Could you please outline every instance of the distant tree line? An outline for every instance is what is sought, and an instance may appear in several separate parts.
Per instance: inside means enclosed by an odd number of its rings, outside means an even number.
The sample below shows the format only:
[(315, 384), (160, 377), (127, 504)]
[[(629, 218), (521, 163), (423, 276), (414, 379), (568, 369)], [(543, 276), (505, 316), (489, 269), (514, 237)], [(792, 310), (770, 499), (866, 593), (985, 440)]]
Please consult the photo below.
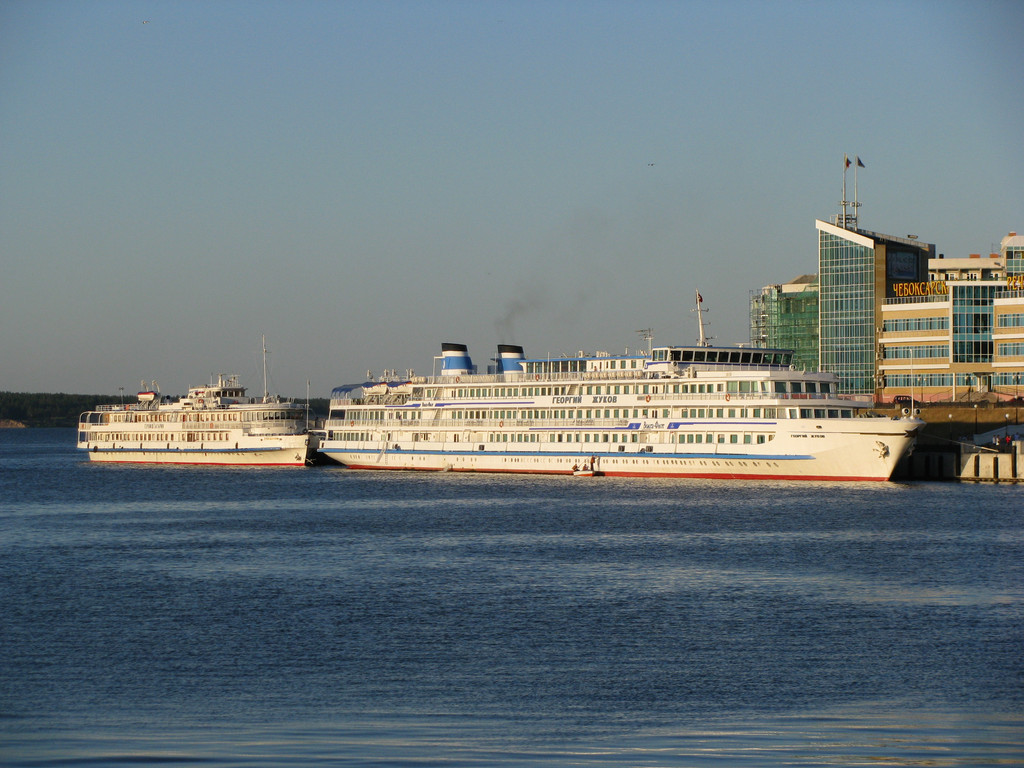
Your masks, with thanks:
[[(28, 427), (76, 427), (81, 413), (94, 409), (97, 404), (116, 403), (121, 401), (120, 395), (89, 395), (54, 393), (24, 393), (0, 392), (0, 423), (9, 421), (23, 424)], [(329, 400), (325, 398), (310, 398), (311, 420), (316, 416), (323, 417), (328, 413)], [(134, 402), (136, 398), (125, 396), (124, 402)], [(304, 398), (295, 399), (299, 402), (304, 402)]]

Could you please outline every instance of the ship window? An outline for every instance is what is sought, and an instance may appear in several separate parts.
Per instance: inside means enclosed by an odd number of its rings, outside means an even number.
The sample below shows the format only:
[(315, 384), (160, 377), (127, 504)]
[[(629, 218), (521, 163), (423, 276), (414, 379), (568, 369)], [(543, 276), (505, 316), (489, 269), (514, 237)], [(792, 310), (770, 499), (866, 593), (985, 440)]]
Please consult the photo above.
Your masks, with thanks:
[(802, 408), (800, 411), (800, 418), (813, 418), (813, 414), (812, 409), (806, 408)]
[(817, 392), (817, 387), (815, 382), (806, 382), (805, 387), (806, 387), (805, 391), (808, 393), (813, 394)]
[(694, 359), (694, 352), (691, 350), (682, 350), (682, 362), (692, 362)]
[(740, 391), (739, 388), (739, 382), (731, 380), (727, 382), (727, 391), (731, 393), (735, 393)]
[(798, 382), (794, 381), (795, 382), (791, 382), (791, 390), (793, 394), (798, 394), (803, 392), (803, 386), (802, 382)]
[(729, 442), (733, 444), (737, 444), (739, 441), (739, 435), (737, 434), (731, 434), (730, 436), (730, 440)]
[(815, 418), (826, 418), (826, 409), (814, 409), (814, 414)]

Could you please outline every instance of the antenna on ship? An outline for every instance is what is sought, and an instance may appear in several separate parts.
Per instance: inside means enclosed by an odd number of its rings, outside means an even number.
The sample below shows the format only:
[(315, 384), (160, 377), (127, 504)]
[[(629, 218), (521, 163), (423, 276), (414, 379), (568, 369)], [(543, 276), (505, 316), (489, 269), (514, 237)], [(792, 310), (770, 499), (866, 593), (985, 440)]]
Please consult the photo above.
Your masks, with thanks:
[(263, 381), (264, 385), (263, 400), (264, 404), (269, 401), (269, 395), (267, 383), (267, 357), (268, 351), (266, 347), (265, 334), (262, 334), (262, 341), (263, 365)]
[(653, 328), (648, 328), (635, 331), (640, 335), (642, 339), (648, 341), (648, 357), (652, 356), (652, 344), (654, 336), (654, 332)]
[(709, 347), (711, 337), (706, 336), (705, 331), (703, 316), (708, 310), (701, 307), (703, 300), (699, 290), (696, 293), (696, 307), (693, 311), (697, 312), (699, 331), (698, 345), (702, 347)]

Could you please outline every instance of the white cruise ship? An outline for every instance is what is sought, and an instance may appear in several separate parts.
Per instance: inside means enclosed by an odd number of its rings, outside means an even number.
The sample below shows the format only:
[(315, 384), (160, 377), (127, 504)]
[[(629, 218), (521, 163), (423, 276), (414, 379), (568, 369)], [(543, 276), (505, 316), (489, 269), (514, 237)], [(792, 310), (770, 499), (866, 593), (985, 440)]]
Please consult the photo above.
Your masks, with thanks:
[(794, 370), (790, 351), (742, 347), (713, 347), (706, 342), (701, 324), (700, 340), (693, 346), (660, 346), (638, 354), (581, 353), (557, 358), (531, 359), (520, 346), (499, 345), (495, 365), (485, 374), (478, 373), (464, 344), (443, 343), (440, 375), (370, 381), (334, 389), (320, 449), (323, 455), (349, 468), (672, 477), (888, 481), (898, 461), (911, 451), (923, 422), (906, 411), (899, 419), (865, 415), (869, 404), (838, 395), (835, 375)]
[(245, 388), (239, 385), (237, 376), (219, 374), (216, 384), (190, 387), (188, 395), (182, 398), (161, 397), (156, 386), (139, 393), (136, 403), (100, 405), (79, 417), (77, 446), (94, 461), (181, 464), (255, 465), (304, 465), (311, 462), (317, 447), (316, 436), (307, 429), (308, 413), (305, 406), (265, 394), (260, 398), (247, 398)]

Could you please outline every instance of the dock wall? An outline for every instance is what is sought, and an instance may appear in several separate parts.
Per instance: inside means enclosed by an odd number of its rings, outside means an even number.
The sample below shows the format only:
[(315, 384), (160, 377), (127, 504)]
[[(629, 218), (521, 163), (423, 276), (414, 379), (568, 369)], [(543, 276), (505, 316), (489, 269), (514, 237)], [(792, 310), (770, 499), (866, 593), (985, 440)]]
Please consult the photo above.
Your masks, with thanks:
[(939, 450), (919, 449), (901, 462), (894, 474), (893, 480), (929, 481), (1015, 483), (1024, 483), (1024, 442), (1018, 441), (1011, 444), (1010, 448), (998, 452), (983, 447), (966, 444), (955, 450), (945, 449)]

